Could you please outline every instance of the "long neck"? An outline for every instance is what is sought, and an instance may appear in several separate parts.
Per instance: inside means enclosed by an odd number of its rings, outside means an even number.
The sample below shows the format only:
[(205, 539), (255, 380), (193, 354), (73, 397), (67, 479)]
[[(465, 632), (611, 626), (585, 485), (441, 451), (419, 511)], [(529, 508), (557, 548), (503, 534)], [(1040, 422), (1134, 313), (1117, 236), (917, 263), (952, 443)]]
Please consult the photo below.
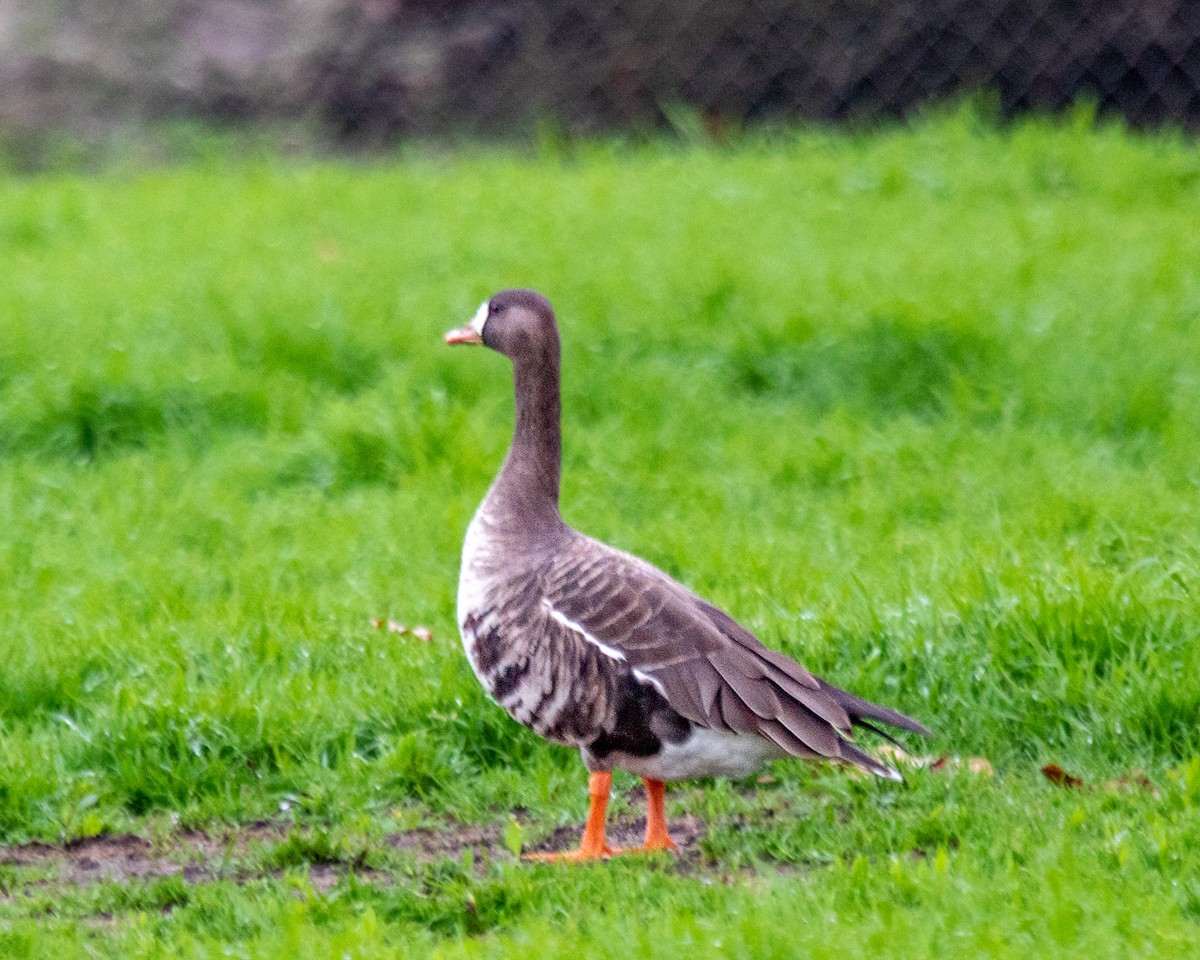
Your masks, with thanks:
[(555, 535), (564, 528), (558, 509), (561, 462), (561, 411), (558, 344), (554, 342), (542, 353), (513, 360), (516, 409), (516, 421), (512, 443), (488, 498), (500, 511), (503, 524), (515, 534), (538, 538)]

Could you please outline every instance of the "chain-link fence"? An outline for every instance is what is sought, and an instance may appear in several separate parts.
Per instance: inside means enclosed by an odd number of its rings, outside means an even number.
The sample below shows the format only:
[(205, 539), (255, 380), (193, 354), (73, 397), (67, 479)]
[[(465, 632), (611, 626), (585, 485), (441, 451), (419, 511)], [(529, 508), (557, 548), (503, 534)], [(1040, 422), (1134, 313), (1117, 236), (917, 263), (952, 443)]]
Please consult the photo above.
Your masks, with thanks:
[(585, 131), (663, 124), (682, 106), (711, 124), (902, 115), (934, 99), (992, 90), (1004, 112), (1061, 108), (1082, 97), (1137, 124), (1172, 122), (1200, 128), (1200, 0), (674, 0), (225, 0), (61, 0), (51, 21), (27, 15), (36, 4), (0, 0), (0, 122), (71, 125), (171, 116), (248, 120), (313, 117), (338, 138), (374, 140), (449, 132), (506, 133), (548, 120)]

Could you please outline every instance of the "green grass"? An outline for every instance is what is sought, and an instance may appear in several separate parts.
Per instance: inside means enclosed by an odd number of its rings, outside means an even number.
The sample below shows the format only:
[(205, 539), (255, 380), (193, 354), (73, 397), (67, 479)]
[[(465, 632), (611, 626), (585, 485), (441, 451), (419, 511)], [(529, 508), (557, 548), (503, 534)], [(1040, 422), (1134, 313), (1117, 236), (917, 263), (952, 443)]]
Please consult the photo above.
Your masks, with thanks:
[[(1200, 149), (1185, 138), (1031, 120), (1001, 131), (963, 112), (884, 132), (777, 134), (723, 148), (589, 145), (540, 157), (490, 151), (371, 164), (245, 160), (138, 174), (0, 178), (0, 841), (61, 840), (128, 830), (154, 835), (274, 818), (319, 831), (261, 854), (257, 879), (161, 880), (79, 887), (0, 865), (0, 955), (7, 957), (312, 957), (604, 955), (880, 957), (1193, 956), (1200, 940)], [(483, 351), (446, 351), (439, 337), (498, 287), (535, 285), (556, 303), (565, 340), (565, 517), (579, 528), (651, 559), (831, 680), (917, 716), (937, 731), (931, 752), (990, 758), (995, 777), (913, 771), (905, 788), (779, 763), (769, 784), (698, 783), (673, 790), (669, 807), (709, 823), (702, 866), (679, 871), (667, 858), (572, 869), (450, 858), (421, 862), (379, 849), (382, 835), (424, 824), (505, 823), (518, 814), (530, 839), (584, 817), (584, 775), (577, 757), (520, 729), (484, 698), (459, 650), (452, 613), (460, 538), (508, 443), (512, 388), (506, 362)], [(314, 887), (308, 866), (341, 858), (387, 876)], [(378, 616), (434, 628), (432, 645), (370, 627)], [(1097, 789), (1055, 789), (1037, 770), (1053, 761)], [(1098, 784), (1144, 768), (1156, 791), (1099, 789)], [(641, 808), (632, 779), (619, 777), (614, 812)]]

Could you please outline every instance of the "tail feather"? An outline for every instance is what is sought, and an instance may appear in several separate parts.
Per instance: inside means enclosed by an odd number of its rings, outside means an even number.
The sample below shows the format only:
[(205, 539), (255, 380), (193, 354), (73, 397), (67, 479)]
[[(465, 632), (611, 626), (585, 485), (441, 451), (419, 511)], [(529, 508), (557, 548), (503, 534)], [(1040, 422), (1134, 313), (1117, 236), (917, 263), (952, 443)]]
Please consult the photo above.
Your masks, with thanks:
[[(833, 699), (846, 711), (854, 725), (867, 729), (900, 748), (905, 749), (892, 735), (879, 728), (872, 721), (927, 736), (931, 733), (924, 725), (892, 709), (875, 704), (833, 686), (822, 680), (818, 680), (822, 690)], [(842, 742), (841, 749), (843, 759), (877, 776), (896, 781), (904, 782), (902, 776), (895, 770), (877, 760), (853, 744)]]
[(904, 778), (895, 770), (879, 761), (854, 745), (843, 741), (841, 745), (841, 754), (843, 759), (879, 777), (902, 783)]
[(880, 734), (895, 744), (894, 739), (865, 721), (874, 720), (896, 728), (906, 730), (926, 736), (931, 736), (931, 731), (920, 723), (892, 709), (878, 705), (833, 686), (822, 680), (818, 679), (821, 689), (838, 703), (846, 712), (854, 723)]
[(857, 726), (864, 728), (870, 731), (888, 742), (898, 749), (905, 750), (904, 744), (884, 730), (860, 718), (854, 718), (852, 722)]

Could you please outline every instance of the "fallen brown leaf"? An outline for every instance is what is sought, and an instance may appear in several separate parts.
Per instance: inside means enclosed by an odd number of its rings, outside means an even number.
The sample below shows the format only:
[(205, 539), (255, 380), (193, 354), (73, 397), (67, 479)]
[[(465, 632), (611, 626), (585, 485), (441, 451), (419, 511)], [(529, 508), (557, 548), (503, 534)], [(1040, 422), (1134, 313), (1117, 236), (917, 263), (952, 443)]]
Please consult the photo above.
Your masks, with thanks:
[(1084, 786), (1084, 781), (1065, 772), (1062, 768), (1055, 764), (1049, 764), (1040, 769), (1041, 771), (1048, 780), (1057, 786), (1073, 788), (1079, 788)]
[(372, 619), (370, 622), (372, 627), (376, 629), (386, 629), (389, 633), (405, 634), (409, 632), (409, 628), (405, 625), (389, 619)]
[(1113, 792), (1129, 792), (1138, 790), (1148, 792), (1158, 797), (1158, 790), (1150, 779), (1145, 775), (1144, 771), (1139, 769), (1118, 778), (1105, 781), (1103, 786), (1106, 791)]
[(416, 639), (426, 642), (431, 642), (433, 638), (433, 634), (430, 628), (423, 626), (417, 626), (412, 629), (412, 636)]
[(916, 769), (926, 769), (936, 773), (943, 773), (964, 768), (972, 774), (987, 776), (994, 776), (994, 767), (985, 757), (970, 757), (965, 760), (956, 756), (945, 754), (939, 756), (925, 755), (911, 755), (891, 744), (881, 744), (874, 747), (874, 752), (882, 761), (892, 763), (899, 767), (908, 767)]
[(886, 743), (879, 743), (874, 746), (874, 752), (880, 759), (899, 764), (904, 764), (913, 765), (913, 758), (906, 751), (892, 744)]

